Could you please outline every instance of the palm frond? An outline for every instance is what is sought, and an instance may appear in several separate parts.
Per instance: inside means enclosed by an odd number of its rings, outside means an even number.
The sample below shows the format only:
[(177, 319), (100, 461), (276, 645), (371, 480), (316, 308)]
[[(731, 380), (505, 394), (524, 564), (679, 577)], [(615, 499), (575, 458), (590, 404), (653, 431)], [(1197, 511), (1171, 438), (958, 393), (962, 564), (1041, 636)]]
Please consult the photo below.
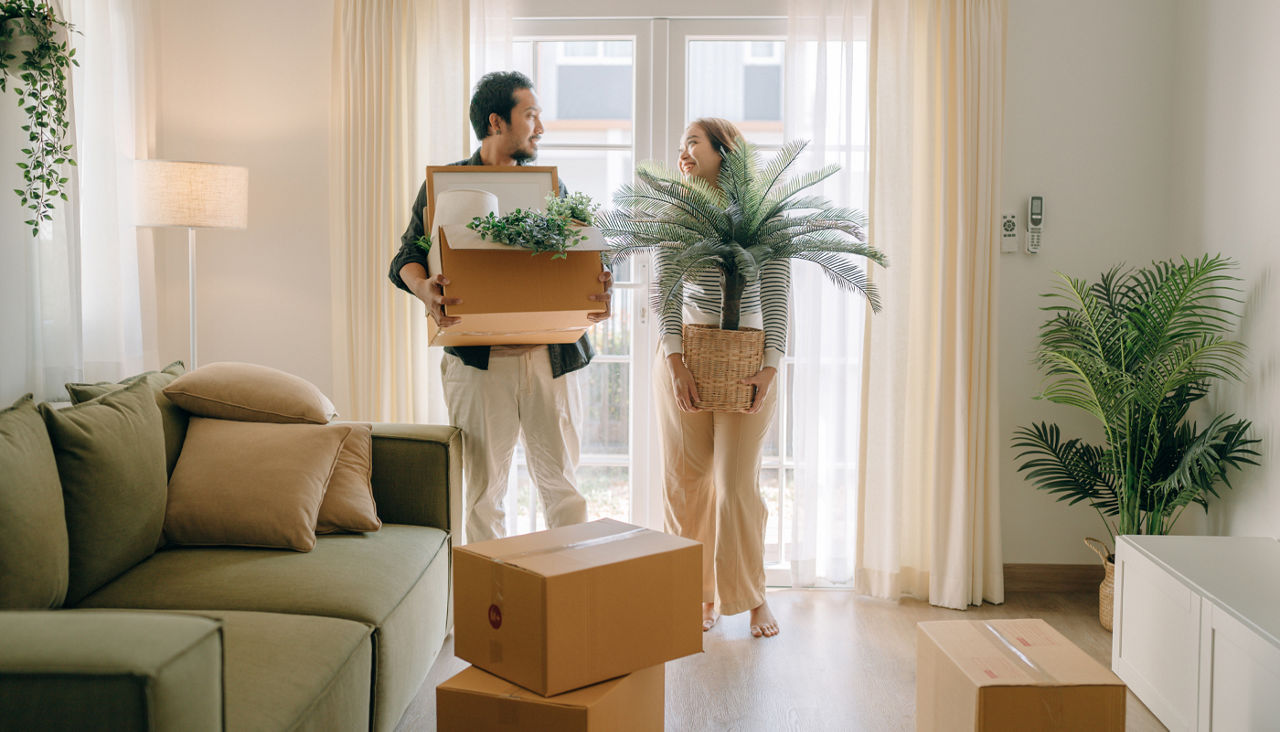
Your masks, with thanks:
[(806, 251), (793, 254), (791, 258), (812, 262), (819, 265), (830, 281), (842, 289), (860, 292), (865, 296), (873, 312), (879, 312), (881, 308), (878, 290), (868, 278), (865, 269), (849, 259), (835, 252)]
[(1058, 496), (1060, 500), (1073, 504), (1085, 502), (1107, 515), (1114, 515), (1118, 512), (1115, 486), (1104, 469), (1104, 449), (1076, 439), (1062, 440), (1058, 426), (1042, 422), (1016, 430), (1012, 445), (1021, 451), (1015, 456), (1015, 461), (1021, 461), (1017, 469), (1026, 473), (1036, 487)]

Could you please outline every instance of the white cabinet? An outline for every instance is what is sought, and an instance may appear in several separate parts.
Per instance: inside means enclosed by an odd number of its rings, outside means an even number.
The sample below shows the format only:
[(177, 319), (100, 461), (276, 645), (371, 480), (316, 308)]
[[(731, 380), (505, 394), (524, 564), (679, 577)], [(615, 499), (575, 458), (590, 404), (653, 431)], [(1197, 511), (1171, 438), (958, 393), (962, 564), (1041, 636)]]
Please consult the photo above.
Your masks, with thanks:
[(1122, 536), (1117, 541), (1113, 633), (1113, 669), (1171, 732), (1243, 732), (1280, 730), (1280, 542), (1270, 538), (1150, 536)]

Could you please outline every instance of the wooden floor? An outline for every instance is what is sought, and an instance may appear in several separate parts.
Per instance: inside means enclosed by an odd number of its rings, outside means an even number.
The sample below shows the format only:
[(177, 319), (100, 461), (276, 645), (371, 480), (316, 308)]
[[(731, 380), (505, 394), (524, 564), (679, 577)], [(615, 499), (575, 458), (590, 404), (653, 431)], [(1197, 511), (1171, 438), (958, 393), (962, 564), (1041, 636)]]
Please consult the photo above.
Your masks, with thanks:
[[(1009, 593), (1003, 605), (986, 605), (963, 612), (940, 609), (912, 599), (895, 602), (875, 600), (840, 591), (771, 590), (767, 596), (783, 630), (778, 637), (766, 640), (750, 638), (746, 614), (724, 618), (705, 636), (704, 653), (666, 664), (666, 729), (670, 732), (816, 732), (822, 730), (845, 732), (914, 731), (915, 655), (914, 624), (926, 620), (1036, 617), (1043, 619), (1109, 668), (1112, 636), (1098, 624), (1096, 593)], [(450, 636), (423, 687), (398, 726), (401, 732), (434, 730), (434, 687), (468, 665), (452, 655), (453, 643)], [(1131, 732), (1163, 732), (1166, 728), (1129, 692), (1126, 729)]]

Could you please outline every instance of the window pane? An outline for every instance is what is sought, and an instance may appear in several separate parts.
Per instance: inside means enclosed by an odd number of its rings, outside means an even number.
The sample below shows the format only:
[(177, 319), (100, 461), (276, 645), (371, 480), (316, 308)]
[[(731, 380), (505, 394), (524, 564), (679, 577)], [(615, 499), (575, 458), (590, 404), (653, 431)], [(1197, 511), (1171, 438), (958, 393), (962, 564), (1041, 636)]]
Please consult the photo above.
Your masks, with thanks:
[(545, 130), (542, 144), (565, 143), (596, 143), (631, 144), (634, 108), (634, 42), (627, 40), (583, 41), (540, 41), (516, 43), (514, 58), (517, 68), (533, 79), (543, 111), (541, 117)]
[(584, 418), (581, 428), (581, 451), (583, 455), (612, 455), (625, 456), (629, 453), (630, 413), (630, 365), (624, 362), (607, 362), (597, 359), (580, 373), (585, 377), (581, 380)]
[(626, 182), (630, 182), (633, 174), (633, 160), (631, 151), (566, 150), (550, 148), (544, 144), (535, 163), (539, 165), (555, 165), (558, 169), (558, 175), (570, 192), (585, 192), (597, 203), (607, 206), (611, 205), (613, 192)]
[(780, 534), (779, 497), (779, 470), (775, 469), (761, 470), (760, 477), (760, 491), (768, 510), (764, 539), (765, 549), (765, 565), (774, 564), (783, 561), (780, 550), (779, 538)]
[(564, 56), (569, 57), (593, 57), (599, 55), (599, 43), (591, 41), (584, 42), (563, 42), (562, 47)]
[(612, 355), (627, 356), (631, 350), (630, 343), (634, 328), (632, 306), (637, 290), (615, 287), (612, 292), (612, 317), (591, 327), (588, 331), (588, 336), (597, 355)]
[(587, 500), (588, 520), (610, 518), (626, 522), (631, 521), (631, 494), (629, 468), (622, 466), (580, 466), (577, 472), (578, 489)]
[(700, 40), (688, 42), (686, 84), (687, 91), (686, 122), (701, 117), (720, 117), (735, 122), (750, 142), (762, 145), (777, 145), (783, 141), (782, 112), (783, 89), (782, 42)]

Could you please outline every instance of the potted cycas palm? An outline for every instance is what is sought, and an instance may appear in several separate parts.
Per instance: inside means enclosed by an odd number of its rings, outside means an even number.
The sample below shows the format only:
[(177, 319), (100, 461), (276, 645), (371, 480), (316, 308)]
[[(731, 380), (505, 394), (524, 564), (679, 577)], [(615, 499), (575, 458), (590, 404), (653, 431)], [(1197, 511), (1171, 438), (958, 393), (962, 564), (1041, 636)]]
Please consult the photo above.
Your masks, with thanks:
[(664, 316), (681, 311), (681, 287), (711, 269), (718, 272), (723, 284), (720, 328), (684, 325), (684, 358), (696, 382), (699, 408), (720, 411), (745, 411), (751, 405), (751, 387), (738, 383), (761, 369), (764, 339), (761, 330), (739, 328), (744, 291), (769, 261), (798, 258), (818, 264), (837, 286), (864, 294), (875, 312), (881, 307), (875, 289), (855, 255), (885, 265), (886, 255), (866, 241), (866, 216), (861, 210), (835, 206), (819, 196), (801, 194), (840, 170), (836, 164), (788, 180), (784, 178), (806, 146), (808, 141), (788, 142), (766, 166), (754, 146), (740, 138), (724, 153), (718, 188), (657, 163), (645, 163), (637, 167), (638, 182), (624, 186), (613, 196), (617, 208), (596, 217), (615, 260), (651, 251), (665, 258), (653, 296), (653, 308)]
[(55, 14), (47, 0), (0, 0), (0, 93), (6, 90), (8, 77), (12, 77), (19, 104), (28, 115), (28, 123), (22, 127), (27, 139), (22, 151), (26, 159), (18, 164), (24, 176), (24, 187), (15, 191), (24, 207), (32, 211), (31, 218), (25, 222), (37, 236), (41, 223), (52, 219), (51, 211), (57, 199), (67, 200), (66, 187), (69, 179), (61, 175), (64, 164), (75, 165), (70, 144), (63, 144), (69, 130), (67, 80), (72, 66), (78, 66), (75, 49), (70, 47), (68, 36), (73, 27)]
[[(1094, 445), (1077, 438), (1063, 439), (1058, 425), (1044, 422), (1016, 429), (1013, 445), (1021, 451), (1017, 457), (1033, 486), (1072, 504), (1085, 502), (1098, 512), (1111, 539), (1123, 534), (1167, 534), (1186, 508), (1195, 503), (1207, 510), (1209, 496), (1216, 496), (1219, 485), (1230, 487), (1228, 469), (1254, 463), (1249, 420), (1218, 413), (1202, 426), (1187, 417), (1190, 406), (1204, 397), (1215, 380), (1240, 380), (1246, 347), (1226, 337), (1237, 323), (1238, 279), (1227, 272), (1235, 265), (1222, 255), (1164, 261), (1137, 270), (1111, 268), (1095, 284), (1063, 275), (1056, 291), (1046, 295), (1053, 303), (1043, 308), (1053, 315), (1042, 327), (1035, 361), (1047, 377), (1040, 399), (1084, 409), (1100, 422), (1105, 441)], [(1110, 630), (1114, 553), (1109, 547), (1102, 554), (1106, 571), (1100, 594), (1100, 620)]]

